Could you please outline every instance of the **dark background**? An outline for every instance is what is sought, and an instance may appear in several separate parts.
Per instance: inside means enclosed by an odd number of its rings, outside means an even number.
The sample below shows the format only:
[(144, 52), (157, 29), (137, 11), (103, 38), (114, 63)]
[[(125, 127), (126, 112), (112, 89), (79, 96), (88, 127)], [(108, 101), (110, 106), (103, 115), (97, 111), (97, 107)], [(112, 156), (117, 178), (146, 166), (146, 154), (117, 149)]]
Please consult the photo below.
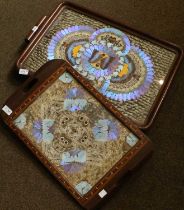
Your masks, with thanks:
[[(176, 76), (162, 107), (154, 123), (146, 133), (154, 143), (155, 147), (155, 151), (152, 157), (147, 161), (130, 176), (125, 178), (120, 187), (106, 203), (102, 207), (103, 210), (184, 210), (184, 106), (184, 66), (183, 64)], [(0, 125), (0, 210), (76, 210), (80, 208), (71, 197), (29, 151), (1, 122)], [(178, 0), (98, 0), (75, 0), (74, 2), (84, 6), (104, 15), (108, 15), (112, 18), (130, 26), (151, 34), (155, 36), (172, 42), (184, 47), (184, 0)], [(22, 50), (24, 39), (27, 33), (38, 20), (43, 16), (50, 13), (60, 2), (59, 0), (0, 0), (0, 107), (5, 100), (17, 87), (22, 82), (14, 77), (15, 63)]]

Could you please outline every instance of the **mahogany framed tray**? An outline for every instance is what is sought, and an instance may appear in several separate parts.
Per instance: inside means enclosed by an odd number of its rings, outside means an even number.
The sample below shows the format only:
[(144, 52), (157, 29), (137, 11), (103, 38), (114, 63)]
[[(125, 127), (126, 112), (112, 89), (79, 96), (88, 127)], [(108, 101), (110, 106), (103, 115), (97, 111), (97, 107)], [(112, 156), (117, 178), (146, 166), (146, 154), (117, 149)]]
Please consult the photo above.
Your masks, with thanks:
[(178, 47), (170, 43), (155, 38), (109, 19), (90, 11), (70, 3), (65, 2), (59, 5), (55, 11), (48, 17), (43, 17), (39, 23), (35, 25), (27, 38), (29, 45), (23, 53), (17, 63), (19, 74), (27, 75), (37, 71), (46, 62), (53, 59), (63, 59), (70, 63), (74, 69), (89, 80), (92, 85), (98, 89), (118, 110), (131, 119), (141, 128), (149, 128), (154, 119), (170, 85), (174, 75), (180, 64), (183, 56), (182, 50)]
[(6, 101), (1, 110), (1, 117), (9, 127), (27, 146), (33, 153), (48, 169), (82, 206), (87, 209), (92, 209), (101, 201), (111, 193), (111, 192), (118, 184), (119, 179), (126, 173), (134, 169), (152, 150), (152, 143), (134, 123), (125, 117), (101, 94), (86, 80), (66, 62), (61, 60), (52, 60), (44, 65), (33, 75)]

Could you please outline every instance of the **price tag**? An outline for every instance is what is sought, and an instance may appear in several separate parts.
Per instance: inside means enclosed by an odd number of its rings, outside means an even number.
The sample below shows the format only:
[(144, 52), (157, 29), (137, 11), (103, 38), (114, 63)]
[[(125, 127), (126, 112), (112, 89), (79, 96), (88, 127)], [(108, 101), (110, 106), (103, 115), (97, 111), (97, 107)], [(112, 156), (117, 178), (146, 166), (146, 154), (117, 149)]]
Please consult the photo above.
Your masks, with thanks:
[(6, 105), (1, 109), (8, 115), (11, 115), (13, 111)]
[(29, 70), (25, 69), (19, 69), (19, 74), (22, 75), (28, 75), (29, 74)]
[(103, 189), (98, 195), (102, 198), (106, 196), (107, 194), (107, 192)]
[(32, 29), (33, 32), (36, 32), (38, 30), (38, 26), (34, 26)]

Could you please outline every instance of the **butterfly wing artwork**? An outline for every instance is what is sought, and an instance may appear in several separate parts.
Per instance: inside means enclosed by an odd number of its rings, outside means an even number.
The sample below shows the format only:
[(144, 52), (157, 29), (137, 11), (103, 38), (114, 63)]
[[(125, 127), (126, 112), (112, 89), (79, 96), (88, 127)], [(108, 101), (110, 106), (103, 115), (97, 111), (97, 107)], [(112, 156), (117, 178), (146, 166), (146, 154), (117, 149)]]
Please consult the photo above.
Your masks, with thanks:
[(91, 190), (92, 186), (86, 181), (82, 181), (76, 185), (75, 188), (81, 195), (84, 195)]
[(26, 117), (25, 114), (21, 114), (17, 119), (15, 119), (14, 123), (19, 129), (23, 129), (25, 127), (27, 119), (26, 121)]
[(73, 150), (66, 152), (63, 153), (61, 162), (60, 163), (60, 164), (63, 168), (65, 172), (70, 173), (76, 173), (80, 171), (84, 166), (87, 158), (87, 154), (86, 151), (77, 149), (76, 149), (74, 150)]
[(128, 144), (132, 147), (136, 145), (135, 144), (138, 142), (138, 138), (133, 134), (131, 133), (127, 136), (126, 140), (127, 144)]
[(43, 142), (41, 141), (50, 142), (54, 139), (53, 130), (54, 120), (50, 119), (45, 119), (41, 120), (38, 120), (34, 121), (33, 126), (33, 135), (38, 143)]
[[(98, 85), (97, 85), (100, 92), (109, 99), (119, 102), (123, 102), (137, 99), (146, 94), (152, 83), (154, 78), (154, 65), (150, 56), (137, 46), (131, 43), (127, 35), (118, 29), (112, 28), (103, 28), (96, 30), (86, 26), (72, 26), (57, 33), (52, 39), (48, 48), (48, 60), (61, 57), (70, 62), (74, 69), (78, 71), (83, 76), (93, 82), (96, 81)], [(68, 47), (63, 46), (62, 50), (58, 51), (58, 47), (63, 43), (67, 44)]]

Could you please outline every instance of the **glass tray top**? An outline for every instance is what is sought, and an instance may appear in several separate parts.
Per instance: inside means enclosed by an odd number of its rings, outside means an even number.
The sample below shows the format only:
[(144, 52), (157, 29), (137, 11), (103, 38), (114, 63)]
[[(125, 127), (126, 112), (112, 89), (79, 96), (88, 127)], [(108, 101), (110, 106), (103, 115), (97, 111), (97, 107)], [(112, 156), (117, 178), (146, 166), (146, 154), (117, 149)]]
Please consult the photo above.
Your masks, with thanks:
[(152, 107), (158, 95), (175, 59), (176, 54), (168, 50), (150, 42), (124, 32), (72, 10), (65, 7), (38, 44), (24, 62), (22, 67), (30, 70), (34, 72), (38, 70), (43, 64), (50, 60), (61, 58), (68, 61), (73, 67), (77, 71), (86, 78), (104, 95), (112, 102), (115, 107), (125, 115), (140, 125), (144, 125), (150, 113)]
[(74, 79), (70, 74), (65, 72), (45, 91), (21, 114), (14, 120), (14, 124), (32, 143), (46, 158), (50, 163), (56, 167), (59, 172), (64, 178), (77, 192), (81, 196), (82, 196), (89, 192), (112, 167), (140, 141), (130, 130), (116, 119), (110, 112), (105, 109), (103, 105), (99, 102)]

